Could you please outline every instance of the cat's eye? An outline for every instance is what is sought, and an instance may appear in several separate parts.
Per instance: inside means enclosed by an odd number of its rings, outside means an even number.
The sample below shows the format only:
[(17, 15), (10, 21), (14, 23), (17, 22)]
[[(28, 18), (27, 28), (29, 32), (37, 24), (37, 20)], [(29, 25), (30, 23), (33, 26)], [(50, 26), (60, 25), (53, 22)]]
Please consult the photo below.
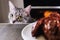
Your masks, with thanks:
[(13, 17), (13, 14), (10, 15)]

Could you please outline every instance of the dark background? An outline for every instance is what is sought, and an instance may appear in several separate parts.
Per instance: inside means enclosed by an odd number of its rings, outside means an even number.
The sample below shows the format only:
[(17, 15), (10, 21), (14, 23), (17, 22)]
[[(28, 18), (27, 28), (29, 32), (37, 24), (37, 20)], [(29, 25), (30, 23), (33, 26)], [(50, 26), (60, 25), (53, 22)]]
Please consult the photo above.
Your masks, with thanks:
[[(29, 6), (27, 5), (38, 6), (60, 6), (60, 0), (24, 0), (24, 7)], [(39, 19), (37, 18), (39, 18), (43, 17), (44, 11), (48, 10), (51, 11), (55, 11), (60, 12), (60, 9), (32, 9), (31, 12), (31, 17)]]
[(60, 9), (32, 9), (31, 12), (31, 17), (38, 19), (44, 17), (44, 12), (47, 11), (52, 11), (60, 13)]
[(59, 6), (60, 4), (60, 0), (24, 0), (24, 7), (25, 7), (31, 4), (33, 6)]

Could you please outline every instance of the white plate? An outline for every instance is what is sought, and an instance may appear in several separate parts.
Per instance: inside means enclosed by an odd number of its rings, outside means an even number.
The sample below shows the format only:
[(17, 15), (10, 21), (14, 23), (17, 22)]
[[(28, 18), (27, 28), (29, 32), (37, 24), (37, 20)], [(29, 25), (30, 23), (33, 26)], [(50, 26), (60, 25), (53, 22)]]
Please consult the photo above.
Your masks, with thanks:
[(45, 40), (44, 37), (41, 36), (41, 37), (37, 39), (34, 37), (32, 37), (31, 30), (32, 32), (32, 27), (35, 26), (36, 22), (32, 23), (24, 27), (21, 33), (22, 38), (25, 40)]

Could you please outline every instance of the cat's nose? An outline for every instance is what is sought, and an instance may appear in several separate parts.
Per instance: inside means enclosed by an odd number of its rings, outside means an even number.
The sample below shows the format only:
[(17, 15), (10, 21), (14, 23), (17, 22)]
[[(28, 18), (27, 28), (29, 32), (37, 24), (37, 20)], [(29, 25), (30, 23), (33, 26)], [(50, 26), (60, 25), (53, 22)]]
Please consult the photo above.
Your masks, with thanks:
[(19, 16), (18, 19), (21, 19), (23, 17)]
[(20, 15), (18, 18), (18, 21), (22, 21), (22, 17)]

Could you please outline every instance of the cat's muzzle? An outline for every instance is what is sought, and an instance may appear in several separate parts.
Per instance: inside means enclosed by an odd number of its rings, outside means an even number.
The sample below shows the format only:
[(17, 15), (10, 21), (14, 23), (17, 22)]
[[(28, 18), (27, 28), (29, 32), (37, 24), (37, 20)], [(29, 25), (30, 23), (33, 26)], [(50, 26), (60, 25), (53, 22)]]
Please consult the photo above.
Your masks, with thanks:
[(20, 16), (16, 18), (17, 19), (13, 21), (13, 23), (17, 22), (21, 22), (22, 20), (22, 16)]
[(22, 16), (19, 16), (17, 19), (18, 22), (21, 22), (22, 20)]

